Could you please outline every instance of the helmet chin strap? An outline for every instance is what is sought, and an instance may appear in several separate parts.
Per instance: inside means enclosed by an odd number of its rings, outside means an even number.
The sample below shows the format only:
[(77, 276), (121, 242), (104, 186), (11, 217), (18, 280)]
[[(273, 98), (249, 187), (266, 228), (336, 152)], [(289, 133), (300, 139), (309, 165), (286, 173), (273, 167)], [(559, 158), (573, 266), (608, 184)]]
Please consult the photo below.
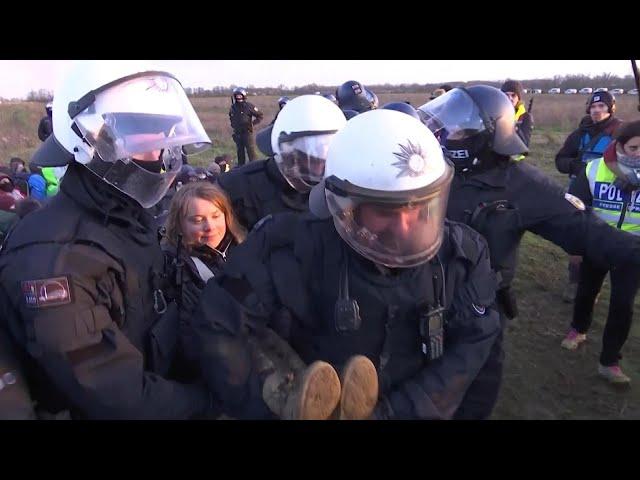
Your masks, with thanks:
[(148, 171), (152, 173), (160, 174), (163, 166), (163, 161), (161, 157), (160, 159), (153, 161), (145, 161), (133, 159), (131, 161), (143, 169)]

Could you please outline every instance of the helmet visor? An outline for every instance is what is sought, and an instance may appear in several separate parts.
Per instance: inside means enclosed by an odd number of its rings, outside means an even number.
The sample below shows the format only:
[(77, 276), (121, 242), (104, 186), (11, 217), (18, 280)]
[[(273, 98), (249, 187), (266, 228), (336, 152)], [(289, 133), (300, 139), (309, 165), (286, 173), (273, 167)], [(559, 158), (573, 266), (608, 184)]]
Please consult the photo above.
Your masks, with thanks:
[[(325, 190), (328, 209), (333, 217), (337, 232), (355, 251), (371, 261), (392, 268), (406, 268), (416, 266), (430, 260), (437, 252), (442, 242), (444, 218), (445, 218), (450, 185), (453, 175), (453, 169), (448, 165), (446, 171), (441, 179), (424, 191), (417, 197), (408, 191), (404, 201), (393, 201), (360, 195), (341, 195), (329, 186)], [(408, 201), (409, 197), (415, 200)]]
[(282, 175), (293, 188), (301, 192), (308, 192), (311, 188), (322, 180), (324, 174), (327, 155), (330, 143), (336, 131), (327, 131), (325, 132), (303, 132), (281, 135), (278, 143), (280, 152), (275, 156), (275, 160)]
[(143, 208), (150, 208), (161, 200), (182, 168), (182, 152), (179, 146), (161, 151), (159, 161), (145, 161), (129, 159), (116, 160), (115, 162), (104, 162), (96, 155), (86, 166), (104, 181), (138, 202)]
[(183, 156), (200, 152), (212, 146), (210, 140), (179, 82), (173, 78), (159, 74), (148, 74), (117, 84), (96, 94), (95, 101), (73, 119), (85, 141), (93, 148), (92, 160), (84, 165), (108, 183), (137, 201), (144, 207), (148, 208), (158, 202), (164, 195), (180, 170)]
[(417, 108), (422, 121), (434, 134), (442, 145), (447, 140), (464, 140), (477, 135), (485, 130), (486, 126), (483, 121), (479, 107), (465, 91), (460, 89), (454, 89)]
[(159, 75), (149, 75), (135, 78), (112, 87), (97, 94), (95, 101), (73, 119), (85, 139), (103, 161), (110, 162), (138, 156), (159, 150), (176, 147), (182, 147), (185, 154), (198, 153), (210, 147), (211, 142), (179, 82), (172, 78)]

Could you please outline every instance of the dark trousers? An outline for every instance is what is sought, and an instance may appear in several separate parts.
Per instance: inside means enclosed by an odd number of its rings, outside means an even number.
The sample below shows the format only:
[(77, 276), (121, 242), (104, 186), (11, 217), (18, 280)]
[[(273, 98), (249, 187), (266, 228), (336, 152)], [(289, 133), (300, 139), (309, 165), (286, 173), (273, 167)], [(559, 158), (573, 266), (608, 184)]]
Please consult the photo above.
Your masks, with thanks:
[(489, 418), (496, 404), (502, 381), (504, 365), (504, 331), (506, 326), (507, 318), (499, 305), (498, 310), (500, 314), (501, 330), (490, 352), (489, 356), (482, 367), (477, 376), (469, 387), (460, 405), (454, 414), (453, 419), (458, 420), (485, 420)]
[(245, 165), (245, 149), (246, 151), (250, 162), (256, 160), (257, 156), (255, 146), (255, 141), (253, 136), (253, 132), (237, 132), (233, 134), (233, 139), (236, 144), (237, 150), (237, 162), (238, 166)]
[[(620, 351), (628, 336), (632, 320), (634, 299), (640, 285), (640, 277), (633, 266), (626, 265), (614, 268), (610, 271), (611, 287), (611, 293), (609, 310), (603, 336), (602, 351), (600, 357), (600, 363), (605, 366), (617, 365), (620, 358)], [(572, 327), (580, 333), (586, 333), (592, 323), (594, 303), (608, 270), (596, 267), (585, 258), (582, 262), (574, 306)]]

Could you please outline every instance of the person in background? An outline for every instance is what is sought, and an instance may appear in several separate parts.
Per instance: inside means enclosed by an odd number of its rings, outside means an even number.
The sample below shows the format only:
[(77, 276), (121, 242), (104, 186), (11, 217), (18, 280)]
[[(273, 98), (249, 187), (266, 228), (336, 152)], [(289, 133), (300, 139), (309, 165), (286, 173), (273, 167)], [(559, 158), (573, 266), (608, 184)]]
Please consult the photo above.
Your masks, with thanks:
[[(581, 172), (589, 161), (602, 157), (606, 149), (613, 140), (613, 133), (623, 122), (615, 116), (616, 104), (615, 98), (611, 93), (600, 91), (592, 94), (587, 102), (586, 111), (587, 116), (582, 119), (578, 128), (569, 135), (555, 157), (555, 163), (559, 172), (568, 174), (569, 180), (568, 187), (570, 188), (577, 175)], [(580, 265), (583, 257), (577, 256), (570, 256), (568, 266), (568, 281), (562, 294), (563, 300), (569, 303), (573, 302), (576, 294)]]
[[(640, 235), (640, 142), (640, 120), (622, 125), (614, 134), (614, 140), (606, 149), (602, 157), (590, 161), (583, 170), (579, 172), (569, 191), (592, 209), (595, 214), (614, 228), (624, 231), (636, 236)], [(635, 272), (638, 267), (630, 263), (624, 263), (611, 268), (603, 268), (584, 258), (580, 268), (571, 327), (561, 344), (563, 348), (574, 350), (587, 339), (586, 334), (592, 322), (594, 305), (605, 277), (609, 272), (611, 283), (611, 295), (608, 314), (604, 330), (601, 353), (598, 366), (598, 374), (610, 382), (616, 384), (628, 384), (631, 380), (621, 369), (619, 362), (622, 357), (620, 352), (628, 336), (633, 316), (633, 306), (640, 283), (640, 278)]]

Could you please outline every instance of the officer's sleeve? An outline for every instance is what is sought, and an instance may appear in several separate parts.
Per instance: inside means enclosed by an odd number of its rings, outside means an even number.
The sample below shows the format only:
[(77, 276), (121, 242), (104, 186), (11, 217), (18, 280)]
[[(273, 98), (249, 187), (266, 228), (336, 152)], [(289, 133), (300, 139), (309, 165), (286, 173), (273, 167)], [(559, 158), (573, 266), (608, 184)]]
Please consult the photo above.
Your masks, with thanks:
[(561, 187), (532, 166), (528, 165), (517, 165), (527, 177), (527, 182), (522, 184), (517, 202), (521, 217), (523, 228), (543, 237), (562, 248), (571, 255), (586, 256), (593, 263), (602, 268), (609, 269), (617, 265), (629, 263), (640, 266), (640, 238), (629, 233), (613, 228), (599, 218), (578, 199), (563, 192)]
[(557, 154), (555, 158), (555, 163), (559, 172), (566, 174), (571, 174), (576, 173), (573, 166), (578, 159), (580, 140), (580, 130), (578, 129), (570, 134)]
[(250, 209), (246, 204), (245, 197), (247, 181), (239, 175), (231, 171), (221, 174), (218, 178), (218, 184), (230, 198), (236, 218), (243, 227), (248, 230), (253, 226), (251, 215)]
[(1, 275), (0, 300), (2, 313), (15, 320), (24, 337), (24, 348), (44, 372), (57, 391), (88, 418), (113, 419), (186, 419), (206, 411), (209, 406), (209, 394), (203, 387), (177, 383), (145, 370), (144, 356), (119, 329), (125, 318), (120, 317), (123, 298), (114, 273), (106, 273), (120, 267), (108, 257), (88, 246), (75, 245), (50, 262), (43, 260), (48, 257), (36, 248), (30, 249), (31, 262), (26, 266), (27, 254), (9, 260), (9, 267), (5, 264)]
[(252, 108), (251, 113), (255, 120), (253, 121), (253, 125), (257, 125), (263, 120), (264, 116), (263, 112), (259, 110), (256, 106), (252, 105), (251, 106)]
[(492, 346), (498, 336), (500, 329), (500, 322), (498, 312), (490, 307), (494, 302), (497, 280), (491, 268), (486, 243), (477, 233), (475, 237), (479, 247), (478, 256), (473, 261), (465, 278), (454, 290), (455, 296), (446, 317), (444, 352), (442, 357), (430, 363), (414, 377), (404, 382), (379, 402), (374, 415), (382, 419), (450, 419), (461, 403), (467, 390), (488, 358)]
[(568, 193), (578, 198), (587, 206), (592, 206), (593, 198), (587, 175), (587, 171), (589, 167), (588, 163), (583, 170), (582, 168), (572, 183), (569, 188)]

